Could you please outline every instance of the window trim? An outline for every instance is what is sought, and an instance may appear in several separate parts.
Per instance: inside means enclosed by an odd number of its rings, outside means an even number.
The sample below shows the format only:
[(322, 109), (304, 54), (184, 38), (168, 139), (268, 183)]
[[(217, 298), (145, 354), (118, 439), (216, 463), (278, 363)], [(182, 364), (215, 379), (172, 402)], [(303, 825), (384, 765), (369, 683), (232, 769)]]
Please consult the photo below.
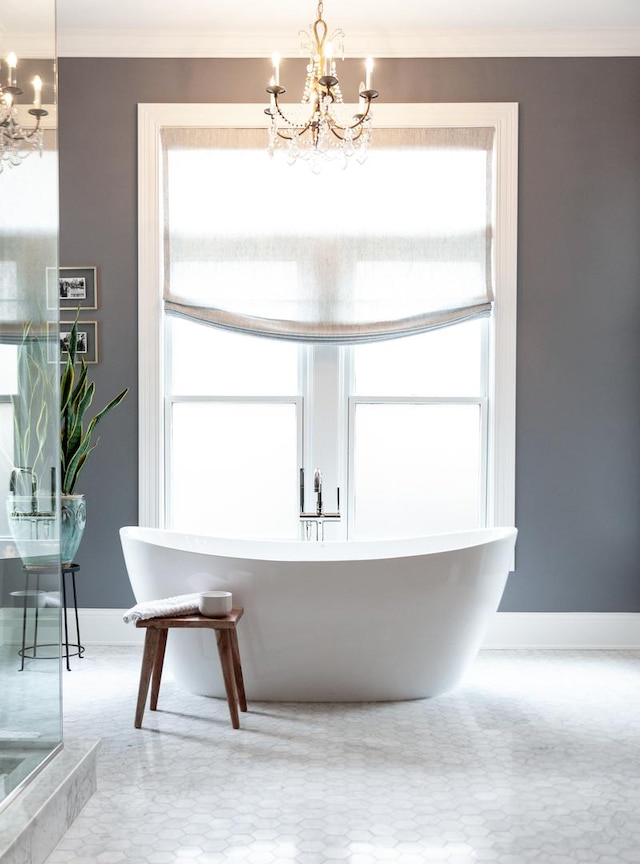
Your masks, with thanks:
[[(425, 126), (487, 126), (495, 129), (496, 186), (494, 203), (496, 234), (494, 248), (495, 298), (493, 329), (489, 357), (487, 503), (487, 525), (512, 526), (515, 521), (515, 445), (517, 238), (517, 171), (518, 103), (396, 103), (375, 106), (375, 124), (379, 126), (412, 127)], [(138, 104), (138, 214), (139, 290), (138, 309), (139, 379), (139, 525), (160, 528), (164, 525), (165, 480), (164, 397), (164, 334), (161, 293), (162, 280), (161, 193), (161, 159), (160, 130), (166, 126), (264, 127), (264, 106), (259, 104)]]

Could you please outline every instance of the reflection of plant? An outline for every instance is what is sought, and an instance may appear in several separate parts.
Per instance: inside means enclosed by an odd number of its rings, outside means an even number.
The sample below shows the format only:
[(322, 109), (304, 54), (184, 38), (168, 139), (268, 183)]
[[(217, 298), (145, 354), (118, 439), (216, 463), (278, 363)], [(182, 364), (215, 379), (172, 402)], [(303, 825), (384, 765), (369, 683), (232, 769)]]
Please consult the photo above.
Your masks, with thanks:
[(84, 426), (85, 416), (91, 405), (95, 394), (95, 383), (88, 381), (88, 368), (85, 360), (81, 359), (80, 372), (76, 374), (77, 337), (78, 321), (77, 316), (70, 333), (68, 351), (60, 383), (60, 421), (61, 493), (65, 495), (73, 494), (78, 477), (86, 462), (87, 457), (97, 445), (99, 439), (91, 445), (92, 435), (97, 424), (108, 412), (122, 402), (128, 392), (128, 388), (124, 389), (90, 420), (85, 430)]
[(49, 427), (52, 418), (49, 412), (49, 406), (54, 404), (55, 392), (55, 377), (47, 357), (47, 337), (37, 332), (32, 321), (24, 325), (21, 342), (18, 351), (18, 366), (19, 382), (18, 393), (12, 397), (14, 433), (14, 449), (13, 460), (16, 467), (30, 470), (36, 478), (42, 478), (44, 466), (52, 472), (51, 455), (45, 452), (47, 443), (55, 440), (55, 431)]

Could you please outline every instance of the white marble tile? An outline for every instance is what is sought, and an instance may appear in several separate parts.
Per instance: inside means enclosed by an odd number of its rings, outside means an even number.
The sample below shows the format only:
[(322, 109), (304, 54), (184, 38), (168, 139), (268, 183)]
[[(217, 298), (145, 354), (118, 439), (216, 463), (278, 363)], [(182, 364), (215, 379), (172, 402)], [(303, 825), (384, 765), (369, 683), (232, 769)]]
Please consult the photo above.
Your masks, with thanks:
[(49, 864), (211, 864), (239, 862), (250, 864), (376, 864), (380, 862), (462, 864), (640, 864), (640, 651), (483, 652), (457, 692), (418, 702), (323, 705), (251, 703), (238, 731), (231, 728), (226, 703), (186, 693), (167, 677), (163, 682), (158, 712), (145, 712), (142, 730), (133, 727), (141, 648), (90, 648), (64, 677), (65, 736), (102, 738), (98, 759), (98, 789), (50, 857)]
[(68, 741), (64, 748), (54, 756), (0, 814), (0, 864), (42, 864), (67, 830), (95, 789), (96, 781), (97, 741)]

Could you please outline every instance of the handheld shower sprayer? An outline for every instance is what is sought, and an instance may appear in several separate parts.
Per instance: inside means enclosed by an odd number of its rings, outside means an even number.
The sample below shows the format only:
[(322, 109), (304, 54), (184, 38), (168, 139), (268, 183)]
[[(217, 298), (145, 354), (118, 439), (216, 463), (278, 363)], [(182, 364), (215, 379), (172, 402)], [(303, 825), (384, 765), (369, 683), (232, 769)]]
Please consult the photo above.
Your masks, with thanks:
[(10, 494), (15, 497), (18, 492), (18, 486), (21, 475), (25, 475), (30, 478), (31, 484), (31, 505), (34, 514), (37, 510), (38, 479), (34, 470), (30, 467), (16, 467), (11, 471), (9, 488)]
[(314, 492), (317, 496), (316, 503), (316, 515), (321, 516), (323, 511), (322, 498), (322, 475), (320, 469), (315, 469), (314, 474)]
[(306, 528), (306, 538), (311, 539), (312, 526), (315, 525), (315, 539), (324, 541), (324, 522), (339, 522), (341, 518), (340, 511), (340, 491), (338, 486), (337, 493), (337, 512), (325, 512), (322, 496), (323, 479), (321, 470), (317, 468), (314, 470), (313, 483), (313, 491), (316, 497), (315, 512), (305, 512), (304, 502), (305, 498), (305, 475), (304, 468), (299, 468), (299, 495), (300, 509), (299, 518), (305, 522)]

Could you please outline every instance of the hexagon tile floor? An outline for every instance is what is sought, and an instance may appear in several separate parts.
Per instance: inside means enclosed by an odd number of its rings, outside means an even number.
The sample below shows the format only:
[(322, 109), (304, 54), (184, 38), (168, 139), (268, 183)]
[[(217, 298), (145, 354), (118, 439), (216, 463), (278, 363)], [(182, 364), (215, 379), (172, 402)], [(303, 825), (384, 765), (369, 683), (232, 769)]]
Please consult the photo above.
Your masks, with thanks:
[(185, 693), (166, 675), (157, 713), (146, 712), (142, 730), (134, 730), (133, 723), (141, 648), (92, 648), (64, 674), (65, 737), (102, 738), (98, 764), (98, 790), (48, 860), (47, 864), (194, 864), (245, 862), (249, 864), (374, 864), (378, 862), (464, 864), (491, 862), (498, 864), (635, 864), (640, 861), (640, 652), (483, 651), (463, 685), (453, 693), (433, 699), (402, 703), (320, 704), (251, 703), (238, 731), (231, 729), (226, 703)]

